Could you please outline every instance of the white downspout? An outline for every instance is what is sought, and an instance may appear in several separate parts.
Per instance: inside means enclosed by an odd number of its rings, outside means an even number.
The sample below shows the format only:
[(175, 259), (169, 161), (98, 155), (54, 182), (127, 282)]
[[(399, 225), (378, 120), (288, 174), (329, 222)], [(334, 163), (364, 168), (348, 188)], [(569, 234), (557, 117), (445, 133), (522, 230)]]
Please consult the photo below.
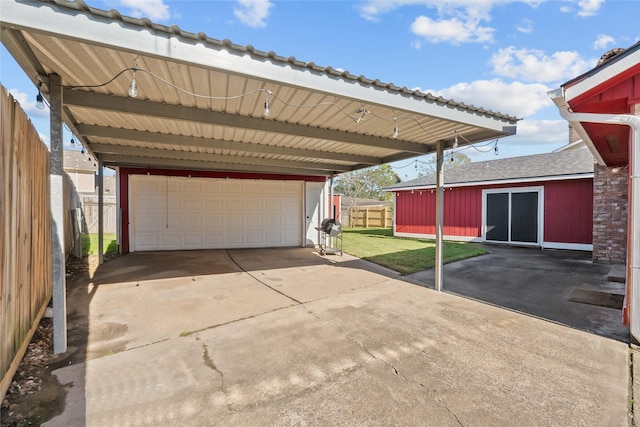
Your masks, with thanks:
[[(640, 342), (640, 117), (628, 114), (573, 113), (569, 111), (569, 107), (562, 93), (562, 88), (548, 93), (558, 108), (562, 117), (569, 122), (584, 122), (606, 124), (619, 124), (631, 126), (632, 132), (630, 152), (629, 179), (630, 196), (628, 203), (629, 226), (628, 231), (627, 277), (629, 293), (624, 298), (630, 298), (629, 311), (630, 332), (633, 339)], [(590, 139), (584, 140), (590, 143)]]

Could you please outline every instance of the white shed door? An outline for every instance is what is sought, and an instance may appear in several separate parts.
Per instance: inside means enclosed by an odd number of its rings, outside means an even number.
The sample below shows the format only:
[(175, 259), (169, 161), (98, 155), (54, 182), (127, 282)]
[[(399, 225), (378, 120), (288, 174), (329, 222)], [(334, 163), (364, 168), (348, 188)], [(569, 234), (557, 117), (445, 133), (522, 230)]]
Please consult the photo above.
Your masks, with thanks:
[(303, 182), (296, 181), (249, 180), (133, 175), (130, 180), (130, 225), (131, 247), (133, 251), (267, 247), (298, 246), (302, 244), (302, 196)]

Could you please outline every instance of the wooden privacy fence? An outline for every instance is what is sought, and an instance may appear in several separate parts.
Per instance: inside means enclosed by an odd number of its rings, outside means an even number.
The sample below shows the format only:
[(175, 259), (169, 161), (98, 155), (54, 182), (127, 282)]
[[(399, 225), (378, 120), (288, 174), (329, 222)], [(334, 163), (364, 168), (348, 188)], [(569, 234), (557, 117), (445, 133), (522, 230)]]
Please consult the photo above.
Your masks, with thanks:
[(393, 211), (388, 207), (357, 207), (348, 209), (349, 217), (349, 221), (348, 223), (350, 227), (383, 228), (390, 228), (393, 224)]
[(49, 301), (52, 293), (51, 229), (49, 171), (49, 152), (42, 143), (35, 129), (22, 109), (4, 87), (0, 86), (0, 130), (0, 279), (0, 372), (2, 379), (0, 386), (0, 401), (3, 398)]
[[(82, 206), (86, 228), (85, 233), (98, 233), (99, 206), (97, 195), (81, 195)], [(116, 196), (105, 196), (103, 202), (103, 233), (116, 233)]]

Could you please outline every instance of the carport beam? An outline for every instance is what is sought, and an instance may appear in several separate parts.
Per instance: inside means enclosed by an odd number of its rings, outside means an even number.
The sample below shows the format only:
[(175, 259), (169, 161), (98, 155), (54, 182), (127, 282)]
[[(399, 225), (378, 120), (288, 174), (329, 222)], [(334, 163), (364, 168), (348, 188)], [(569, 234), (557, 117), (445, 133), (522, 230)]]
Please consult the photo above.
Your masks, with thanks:
[(443, 171), (443, 142), (438, 140), (436, 147), (436, 193), (435, 232), (435, 242), (436, 246), (435, 251), (435, 281), (434, 285), (436, 291), (441, 291), (443, 282), (442, 276), (443, 260), (443, 196), (444, 192), (443, 187), (444, 176)]
[(54, 354), (66, 353), (67, 348), (66, 291), (65, 262), (65, 236), (64, 232), (65, 218), (63, 195), (64, 195), (63, 180), (63, 145), (62, 110), (62, 95), (61, 76), (52, 73), (49, 77), (50, 103), (50, 192), (52, 239), (52, 291), (53, 313), (53, 350)]

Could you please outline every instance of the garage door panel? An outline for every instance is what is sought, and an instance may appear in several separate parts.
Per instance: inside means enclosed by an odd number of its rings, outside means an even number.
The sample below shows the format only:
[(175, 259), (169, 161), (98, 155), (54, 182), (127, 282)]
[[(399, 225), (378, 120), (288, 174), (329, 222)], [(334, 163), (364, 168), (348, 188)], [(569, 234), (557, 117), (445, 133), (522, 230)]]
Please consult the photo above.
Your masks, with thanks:
[(215, 234), (206, 234), (204, 238), (204, 243), (206, 247), (221, 247), (225, 244), (224, 235), (221, 233), (217, 233)]
[(183, 240), (186, 247), (187, 246), (196, 247), (200, 247), (203, 243), (203, 236), (201, 235), (195, 235), (191, 234), (189, 235), (185, 235)]
[(230, 211), (235, 211), (239, 212), (243, 211), (243, 201), (241, 200), (227, 200), (225, 204), (225, 210)]
[(201, 183), (196, 180), (186, 180), (181, 187), (179, 182), (177, 186), (176, 186), (179, 190), (177, 191), (181, 191), (195, 193), (201, 193), (203, 190)]
[(264, 229), (264, 218), (260, 216), (254, 215), (249, 215), (245, 216), (245, 227), (248, 229), (256, 229), (260, 230)]
[(215, 217), (205, 217), (204, 231), (212, 231), (221, 230), (224, 226), (224, 218), (215, 216)]
[(163, 214), (153, 213), (149, 213), (151, 214), (137, 215), (135, 219), (137, 225), (136, 229), (142, 231), (156, 230), (161, 227), (166, 225), (166, 216)]
[(189, 215), (191, 216), (186, 216), (182, 219), (182, 223), (189, 229), (194, 229), (199, 230), (203, 228), (203, 219), (201, 216), (197, 216)]
[(264, 241), (264, 237), (262, 234), (258, 233), (252, 233), (248, 232), (250, 233), (246, 233), (246, 238), (245, 242), (251, 245), (259, 245), (263, 243)]
[(232, 245), (239, 245), (241, 246), (244, 242), (244, 233), (226, 233), (225, 238), (225, 243)]
[(292, 245), (296, 243), (299, 243), (299, 233), (289, 232), (291, 233), (284, 233), (284, 239), (283, 243)]
[(224, 200), (205, 200), (204, 203), (204, 211), (209, 212), (217, 212), (223, 209), (224, 205)]
[(225, 183), (227, 184), (223, 187), (227, 187), (222, 191), (220, 192), (224, 193), (229, 194), (229, 193), (234, 194), (244, 193), (244, 183), (238, 180), (229, 180)]
[(161, 236), (160, 243), (160, 248), (158, 249), (176, 249), (180, 247), (181, 240), (181, 236), (177, 234), (169, 234)]
[(186, 199), (185, 201), (184, 199), (184, 210), (188, 211), (192, 211), (199, 212), (203, 211), (203, 205), (201, 200)]
[(157, 247), (158, 245), (158, 239), (156, 235), (151, 235), (143, 233), (141, 233), (137, 238), (137, 242), (140, 246), (145, 247)]
[(133, 250), (229, 248), (273, 246), (296, 246), (301, 244), (302, 222), (302, 181), (241, 180), (231, 179), (219, 180), (196, 178), (133, 175), (130, 181), (131, 193)]
[(247, 200), (245, 205), (246, 209), (245, 208), (246, 211), (261, 212), (263, 209), (263, 202), (260, 200)]

